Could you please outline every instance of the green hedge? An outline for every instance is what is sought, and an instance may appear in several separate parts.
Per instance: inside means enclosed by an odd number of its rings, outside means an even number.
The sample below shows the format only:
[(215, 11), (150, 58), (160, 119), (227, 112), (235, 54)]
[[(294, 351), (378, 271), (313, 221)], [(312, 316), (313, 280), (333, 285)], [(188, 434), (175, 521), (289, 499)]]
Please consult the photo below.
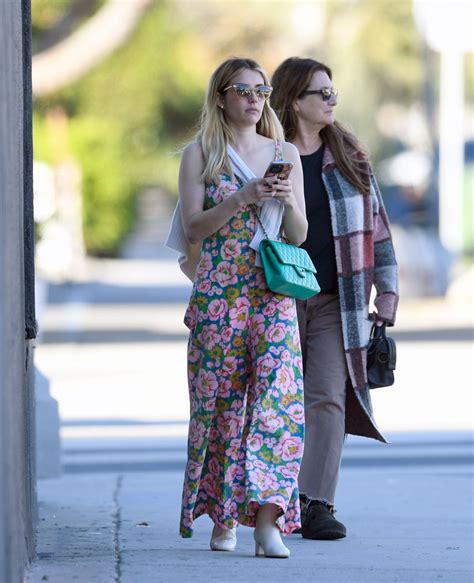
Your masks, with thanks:
[(77, 163), (81, 172), (82, 222), (85, 245), (89, 254), (99, 256), (115, 256), (119, 250), (122, 240), (128, 232), (135, 218), (135, 202), (138, 186), (131, 179), (128, 165), (124, 162), (127, 158), (128, 151), (120, 126), (111, 121), (89, 116), (69, 119), (62, 115), (55, 115), (46, 119), (36, 113), (33, 120), (34, 136), (34, 155), (36, 160), (44, 161), (54, 166), (72, 157)]
[(94, 117), (73, 118), (70, 123), (72, 151), (80, 162), (82, 169), (82, 181), (83, 235), (88, 254), (100, 256), (113, 256), (117, 254), (123, 239), (128, 232), (135, 219), (135, 208), (136, 188), (132, 181), (128, 171), (128, 166), (124, 162), (127, 156), (127, 148), (119, 127), (109, 120), (105, 121)]

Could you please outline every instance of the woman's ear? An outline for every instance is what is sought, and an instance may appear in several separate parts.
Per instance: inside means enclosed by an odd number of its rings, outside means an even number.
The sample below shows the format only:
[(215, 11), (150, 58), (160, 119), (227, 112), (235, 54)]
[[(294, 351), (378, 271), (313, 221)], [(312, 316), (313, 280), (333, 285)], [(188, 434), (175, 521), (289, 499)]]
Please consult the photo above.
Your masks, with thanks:
[(224, 109), (224, 97), (222, 95), (218, 94), (217, 97), (217, 105), (220, 109)]
[(298, 101), (296, 101), (298, 100), (294, 101), (292, 105), (293, 109), (294, 112), (297, 113), (301, 110), (300, 109)]

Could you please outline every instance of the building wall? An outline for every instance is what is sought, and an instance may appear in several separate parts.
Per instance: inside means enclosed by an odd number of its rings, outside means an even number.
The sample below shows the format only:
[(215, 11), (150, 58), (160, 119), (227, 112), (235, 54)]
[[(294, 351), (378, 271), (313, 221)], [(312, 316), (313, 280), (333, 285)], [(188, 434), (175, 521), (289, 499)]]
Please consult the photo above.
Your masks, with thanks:
[(0, 583), (16, 583), (22, 581), (24, 568), (33, 557), (34, 550), (35, 494), (34, 458), (34, 417), (32, 343), (35, 332), (34, 319), (34, 296), (31, 290), (33, 279), (32, 244), (31, 140), (30, 55), (30, 13), (29, 0), (13, 0), (8, 2), (0, 2), (0, 268)]

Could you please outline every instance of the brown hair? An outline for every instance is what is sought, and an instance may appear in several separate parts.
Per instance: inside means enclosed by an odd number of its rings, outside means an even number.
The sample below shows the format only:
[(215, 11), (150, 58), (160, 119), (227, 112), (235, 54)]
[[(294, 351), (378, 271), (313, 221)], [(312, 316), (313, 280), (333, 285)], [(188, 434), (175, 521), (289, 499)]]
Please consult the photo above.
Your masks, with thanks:
[[(286, 139), (291, 142), (296, 136), (298, 124), (298, 119), (293, 104), (309, 86), (314, 73), (318, 71), (324, 71), (332, 81), (332, 71), (328, 66), (313, 59), (309, 58), (290, 57), (281, 63), (276, 70), (272, 78), (273, 92), (271, 98), (271, 105), (276, 112), (284, 128)], [(324, 145), (328, 147), (333, 155), (338, 168), (350, 184), (364, 194), (368, 194), (370, 189), (368, 157), (367, 151), (358, 139), (341, 124), (337, 121), (321, 130), (320, 135)]]

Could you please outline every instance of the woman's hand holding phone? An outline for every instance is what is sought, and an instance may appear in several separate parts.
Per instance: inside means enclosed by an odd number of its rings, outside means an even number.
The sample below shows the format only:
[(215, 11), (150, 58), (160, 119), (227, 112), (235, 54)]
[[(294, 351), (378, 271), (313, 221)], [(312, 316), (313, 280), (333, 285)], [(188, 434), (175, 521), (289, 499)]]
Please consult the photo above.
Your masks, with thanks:
[(286, 203), (293, 197), (291, 182), (288, 178), (293, 166), (293, 162), (278, 161), (274, 161), (269, 164), (263, 178), (254, 179), (246, 183), (244, 187), (234, 194), (242, 205), (253, 204), (276, 198)]
[(275, 161), (270, 164), (265, 173), (264, 178), (271, 186), (273, 191), (273, 197), (285, 204), (292, 204), (295, 200), (293, 193), (291, 181), (289, 180), (289, 176), (293, 167), (293, 163), (284, 161)]
[(242, 188), (235, 192), (234, 196), (241, 206), (263, 202), (266, 200), (271, 200), (275, 195), (275, 191), (273, 185), (269, 184), (265, 178), (257, 178), (247, 182)]

